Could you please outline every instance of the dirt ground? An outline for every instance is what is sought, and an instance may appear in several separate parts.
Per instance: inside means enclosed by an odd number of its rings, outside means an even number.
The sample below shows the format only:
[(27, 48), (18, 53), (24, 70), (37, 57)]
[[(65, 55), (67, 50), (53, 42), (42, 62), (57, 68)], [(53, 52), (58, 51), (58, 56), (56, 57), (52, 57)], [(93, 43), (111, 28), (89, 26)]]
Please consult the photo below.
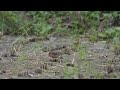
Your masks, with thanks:
[[(50, 39), (44, 40), (32, 41), (28, 43), (24, 44), (16, 44), (16, 46), (14, 46), (16, 51), (14, 52), (14, 48), (10, 48), (13, 47), (12, 44), (18, 37), (14, 36), (3, 36), (1, 40), (0, 41), (0, 79), (109, 79), (107, 78), (114, 79), (119, 79), (120, 77), (120, 63), (119, 65), (120, 59), (120, 55), (115, 55), (113, 51), (113, 47), (111, 42), (109, 45), (104, 41), (99, 41), (95, 43), (93, 43), (89, 42), (87, 38), (81, 37), (80, 40), (81, 51), (79, 52), (74, 49), (74, 45), (75, 39), (72, 37), (54, 37), (52, 36), (48, 38)], [(21, 41), (25, 40), (22, 36)], [(16, 55), (12, 54), (11, 53), (15, 53), (15, 54)], [(83, 50), (85, 53), (82, 52)]]

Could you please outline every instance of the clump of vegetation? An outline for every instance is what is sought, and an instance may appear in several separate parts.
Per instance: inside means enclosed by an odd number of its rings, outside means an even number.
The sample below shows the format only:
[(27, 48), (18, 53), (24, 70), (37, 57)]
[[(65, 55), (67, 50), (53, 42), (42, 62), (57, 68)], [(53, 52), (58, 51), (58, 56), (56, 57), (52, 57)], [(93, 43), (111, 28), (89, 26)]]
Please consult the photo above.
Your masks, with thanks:
[(116, 55), (120, 55), (120, 44), (119, 46), (115, 46), (114, 52)]
[[(76, 34), (82, 34), (87, 32), (91, 32), (92, 34), (90, 37), (90, 41), (96, 41), (97, 37), (92, 33), (97, 32), (93, 30), (95, 29), (96, 31), (100, 23), (101, 18), (105, 18), (102, 20), (106, 20), (106, 27), (102, 28), (105, 30), (99, 34), (98, 32), (98, 36), (104, 39), (105, 38), (112, 38), (116, 36), (119, 36), (120, 34), (118, 34), (116, 33), (120, 31), (117, 29), (113, 27), (116, 26), (114, 25), (120, 23), (118, 22), (119, 21), (115, 22), (118, 18), (119, 20), (119, 11), (107, 12), (102, 12), (102, 15), (103, 17), (100, 16), (100, 11), (63, 11), (48, 11), (50, 12), (44, 11), (1, 11), (0, 14), (0, 31), (4, 32), (4, 34), (13, 34), (18, 35), (23, 33), (26, 32), (26, 34), (31, 35), (41, 36), (40, 35), (46, 36), (51, 33), (54, 32), (58, 32), (58, 33), (62, 32), (67, 33), (67, 32)], [(28, 31), (26, 31), (31, 25), (33, 27)], [(113, 28), (111, 28), (112, 26)]]
[(113, 42), (114, 47), (113, 45), (114, 48), (114, 51), (115, 55), (120, 55), (120, 38), (114, 38), (113, 40), (114, 44)]
[(97, 42), (97, 36), (95, 35), (90, 35), (89, 37), (89, 41), (94, 42), (92, 43)]
[(77, 67), (68, 67), (66, 66), (64, 70), (64, 79), (72, 79), (76, 78), (77, 74), (78, 76), (79, 70)]
[(18, 60), (24, 61), (25, 60), (29, 60), (29, 58), (26, 53), (21, 53), (19, 57), (18, 56)]

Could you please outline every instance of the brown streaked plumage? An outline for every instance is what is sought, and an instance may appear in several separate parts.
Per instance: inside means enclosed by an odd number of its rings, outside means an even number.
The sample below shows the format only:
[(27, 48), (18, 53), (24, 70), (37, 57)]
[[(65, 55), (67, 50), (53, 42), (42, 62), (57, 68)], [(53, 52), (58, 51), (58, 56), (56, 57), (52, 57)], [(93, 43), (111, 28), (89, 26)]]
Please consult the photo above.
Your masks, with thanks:
[(57, 58), (63, 53), (59, 51), (50, 51), (48, 55), (50, 56), (48, 57)]

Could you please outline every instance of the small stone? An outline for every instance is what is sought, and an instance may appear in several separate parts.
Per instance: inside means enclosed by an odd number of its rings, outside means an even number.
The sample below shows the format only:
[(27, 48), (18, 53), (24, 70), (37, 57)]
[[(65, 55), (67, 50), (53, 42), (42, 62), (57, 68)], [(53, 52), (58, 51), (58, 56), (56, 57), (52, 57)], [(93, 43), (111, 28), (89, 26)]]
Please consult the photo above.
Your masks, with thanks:
[(1, 70), (0, 74), (6, 73), (6, 71), (5, 70)]
[(18, 55), (16, 54), (12, 54), (9, 56), (14, 57), (18, 57)]
[(50, 40), (49, 37), (45, 37), (44, 40)]
[(31, 74), (30, 76), (28, 72), (21, 72), (23, 73), (18, 73), (18, 75), (16, 76), (21, 77), (31, 77)]
[(31, 38), (30, 37), (29, 42), (35, 42), (36, 40), (36, 38)]
[(42, 73), (42, 69), (37, 69), (36, 68), (35, 73)]
[(18, 77), (22, 77), (22, 74), (20, 73), (17, 74)]
[(83, 79), (85, 77), (81, 74), (79, 74), (78, 77), (79, 79)]
[(74, 64), (68, 63), (67, 66), (75, 67), (74, 66)]
[(8, 53), (5, 53), (1, 56), (4, 57), (8, 57), (9, 56)]
[(55, 74), (57, 76), (58, 76), (62, 73), (56, 71)]
[(48, 63), (48, 65), (53, 66), (53, 63)]
[(90, 77), (91, 79), (95, 78), (92, 74)]
[(0, 57), (0, 60), (2, 60), (2, 57)]
[(44, 65), (44, 69), (47, 70), (48, 69), (48, 65)]

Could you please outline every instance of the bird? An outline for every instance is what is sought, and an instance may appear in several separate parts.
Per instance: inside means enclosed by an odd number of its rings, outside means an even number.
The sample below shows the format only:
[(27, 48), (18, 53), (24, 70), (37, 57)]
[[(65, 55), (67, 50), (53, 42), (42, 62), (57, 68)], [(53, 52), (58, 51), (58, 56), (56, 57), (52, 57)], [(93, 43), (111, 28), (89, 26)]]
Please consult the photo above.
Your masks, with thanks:
[(63, 53), (59, 50), (53, 51), (51, 50), (48, 55), (50, 56), (48, 57), (55, 58), (59, 58), (62, 54)]

